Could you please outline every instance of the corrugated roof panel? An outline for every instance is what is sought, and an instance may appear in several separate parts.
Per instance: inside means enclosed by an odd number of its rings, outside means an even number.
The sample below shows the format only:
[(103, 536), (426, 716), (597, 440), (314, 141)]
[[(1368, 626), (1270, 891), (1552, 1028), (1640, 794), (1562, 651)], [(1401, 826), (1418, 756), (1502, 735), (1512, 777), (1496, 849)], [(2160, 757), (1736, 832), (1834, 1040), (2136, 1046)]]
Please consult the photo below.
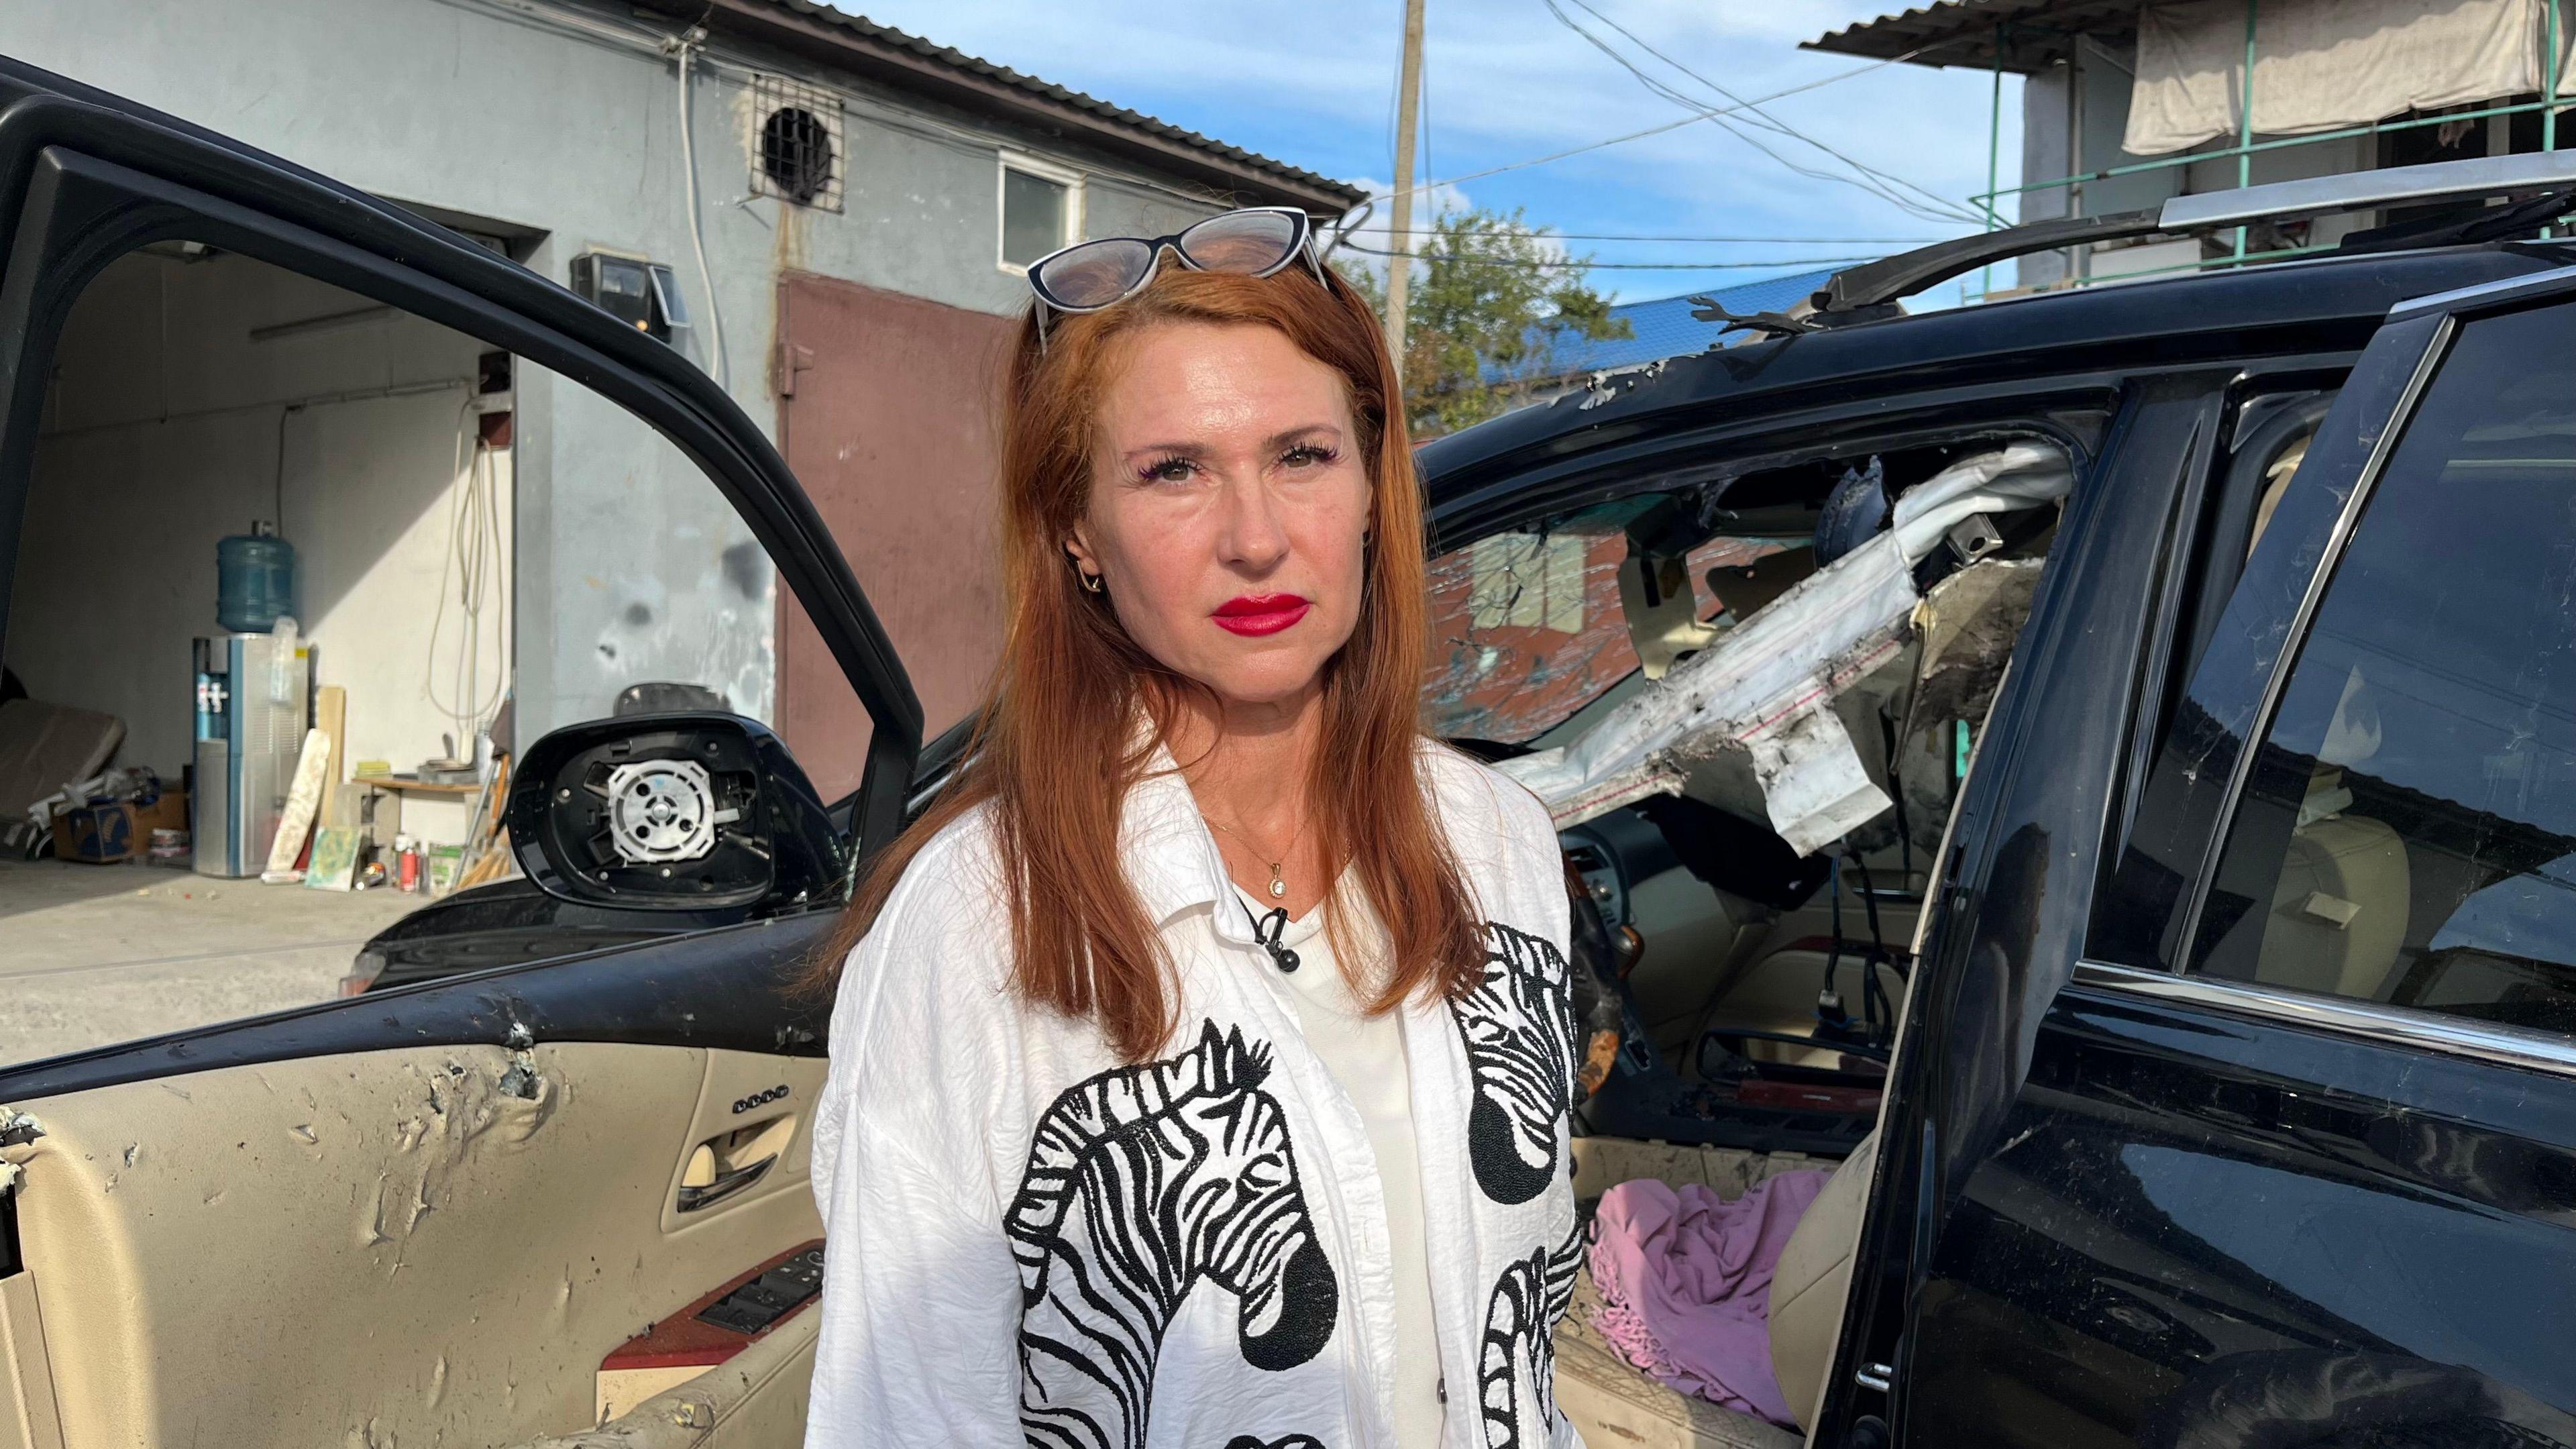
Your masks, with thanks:
[(1940, 0), (1933, 4), (1915, 7), (1844, 27), (1803, 43), (1801, 48), (1883, 59), (1905, 59), (1928, 66), (1994, 66), (2000, 48), (2002, 68), (2019, 73), (2036, 72), (2064, 58), (2078, 34), (2116, 35), (2135, 29), (2135, 14), (2148, 0)]
[[(1828, 268), (1612, 307), (1611, 316), (1629, 321), (1633, 337), (1596, 340), (1559, 338), (1542, 371), (1547, 377), (1597, 371), (1701, 352), (1720, 340), (1720, 324), (1693, 318), (1694, 297), (1707, 296), (1732, 312), (1785, 311), (1822, 287), (1838, 269)], [(1500, 374), (1489, 368), (1489, 380)]]

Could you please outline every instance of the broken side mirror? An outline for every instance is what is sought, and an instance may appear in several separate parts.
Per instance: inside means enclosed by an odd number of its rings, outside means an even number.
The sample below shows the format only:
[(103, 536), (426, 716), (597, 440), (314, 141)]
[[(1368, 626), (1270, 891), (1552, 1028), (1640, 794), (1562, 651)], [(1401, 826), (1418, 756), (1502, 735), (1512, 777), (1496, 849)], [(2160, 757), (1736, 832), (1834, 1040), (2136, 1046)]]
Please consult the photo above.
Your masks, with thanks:
[(514, 851), (528, 877), (550, 895), (581, 903), (649, 910), (784, 909), (837, 897), (846, 872), (845, 848), (808, 779), (776, 735), (759, 722), (730, 713), (690, 712), (594, 720), (553, 731), (525, 750), (512, 783), (506, 816)]

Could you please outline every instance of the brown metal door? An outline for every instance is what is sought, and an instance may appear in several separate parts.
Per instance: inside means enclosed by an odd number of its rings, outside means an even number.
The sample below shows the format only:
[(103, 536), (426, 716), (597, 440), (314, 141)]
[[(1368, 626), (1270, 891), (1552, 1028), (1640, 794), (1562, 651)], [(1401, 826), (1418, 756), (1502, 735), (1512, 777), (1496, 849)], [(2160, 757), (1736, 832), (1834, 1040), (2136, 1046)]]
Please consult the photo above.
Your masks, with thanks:
[[(790, 272), (780, 284), (776, 373), (782, 451), (839, 543), (909, 671), (925, 710), (925, 739), (955, 723), (977, 704), (999, 650), (1002, 620), (997, 528), (995, 405), (1014, 320), (811, 274)], [(782, 593), (778, 613), (778, 729), (827, 800), (858, 786), (869, 722), (801, 607)]]

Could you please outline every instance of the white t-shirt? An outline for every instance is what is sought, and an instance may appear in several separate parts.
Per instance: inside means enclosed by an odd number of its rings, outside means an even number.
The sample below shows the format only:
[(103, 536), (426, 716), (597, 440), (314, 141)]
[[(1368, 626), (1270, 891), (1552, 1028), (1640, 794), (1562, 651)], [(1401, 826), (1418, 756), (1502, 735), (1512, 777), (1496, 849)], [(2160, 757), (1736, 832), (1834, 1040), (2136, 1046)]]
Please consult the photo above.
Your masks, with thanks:
[[(1394, 1289), (1396, 1372), (1393, 1388), (1396, 1449), (1434, 1449), (1440, 1442), (1445, 1411), (1411, 1097), (1411, 1085), (1400, 1018), (1395, 1014), (1367, 1017), (1333, 950), (1323, 906), (1286, 925), (1278, 940), (1300, 958), (1299, 970), (1285, 975), (1305, 1040), (1357, 1108), (1373, 1151), (1384, 1193)], [(1238, 895), (1256, 918), (1265, 915), (1256, 900), (1238, 888)]]

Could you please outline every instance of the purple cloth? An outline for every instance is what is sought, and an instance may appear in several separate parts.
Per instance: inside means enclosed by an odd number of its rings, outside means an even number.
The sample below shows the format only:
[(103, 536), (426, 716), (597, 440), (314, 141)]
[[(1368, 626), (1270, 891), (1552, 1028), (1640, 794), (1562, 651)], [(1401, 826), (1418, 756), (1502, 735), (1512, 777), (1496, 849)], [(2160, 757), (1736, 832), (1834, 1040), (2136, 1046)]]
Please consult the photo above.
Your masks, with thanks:
[(1828, 1180), (1825, 1171), (1801, 1170), (1780, 1174), (1731, 1202), (1698, 1183), (1676, 1188), (1645, 1178), (1615, 1185), (1600, 1199), (1589, 1267), (1604, 1301), (1595, 1322), (1614, 1347), (1634, 1365), (1668, 1387), (1787, 1426), (1795, 1423), (1772, 1367), (1768, 1329), (1768, 1294), (1779, 1258), (1798, 1222)]

